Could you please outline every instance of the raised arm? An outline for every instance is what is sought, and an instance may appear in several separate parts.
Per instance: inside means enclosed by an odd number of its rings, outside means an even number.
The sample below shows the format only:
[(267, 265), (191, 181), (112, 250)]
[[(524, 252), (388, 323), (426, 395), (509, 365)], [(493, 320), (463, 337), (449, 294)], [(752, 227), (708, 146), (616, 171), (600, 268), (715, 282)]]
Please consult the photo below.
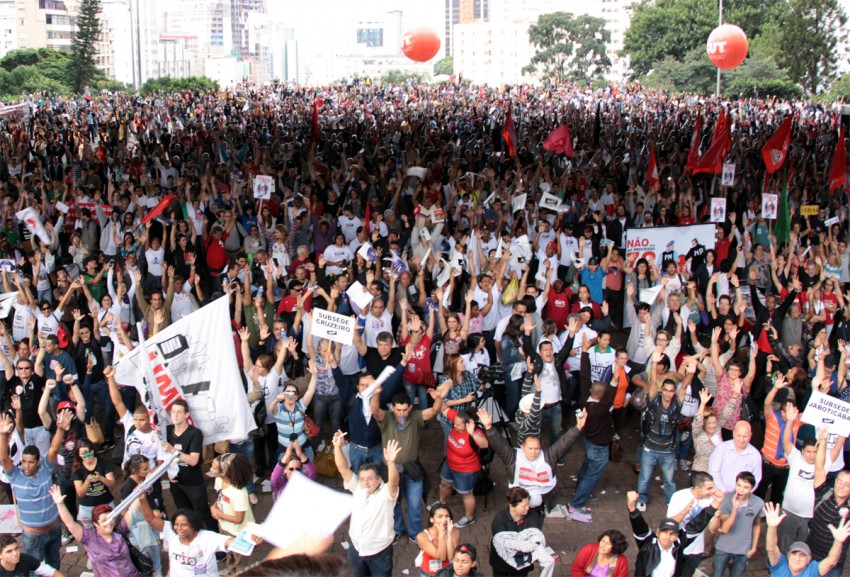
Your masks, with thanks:
[(62, 521), (70, 533), (77, 541), (81, 541), (83, 537), (83, 527), (76, 521), (74, 517), (68, 509), (64, 502), (65, 497), (62, 493), (58, 485), (53, 485), (49, 492), (56, 506)]

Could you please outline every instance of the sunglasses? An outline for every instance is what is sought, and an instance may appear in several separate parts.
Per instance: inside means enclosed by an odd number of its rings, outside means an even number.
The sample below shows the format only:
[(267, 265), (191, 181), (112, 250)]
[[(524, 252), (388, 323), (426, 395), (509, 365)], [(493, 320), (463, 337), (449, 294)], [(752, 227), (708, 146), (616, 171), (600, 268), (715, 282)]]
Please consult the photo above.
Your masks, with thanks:
[(292, 471), (300, 471), (301, 469), (301, 467), (287, 467), (286, 470), (291, 472)]

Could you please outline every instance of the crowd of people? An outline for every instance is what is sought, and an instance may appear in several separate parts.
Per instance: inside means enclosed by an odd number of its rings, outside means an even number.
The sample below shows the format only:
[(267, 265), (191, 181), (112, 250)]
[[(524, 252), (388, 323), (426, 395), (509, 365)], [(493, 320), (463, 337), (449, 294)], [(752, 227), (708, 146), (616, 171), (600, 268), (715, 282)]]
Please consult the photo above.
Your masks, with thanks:
[[(847, 557), (850, 439), (800, 418), (814, 392), (850, 403), (850, 257), (846, 192), (828, 186), (828, 164), (839, 139), (840, 110), (809, 102), (672, 96), (629, 85), (592, 90), (519, 86), (500, 89), (464, 84), (385, 86), (354, 82), (315, 89), (284, 85), (242, 86), (223, 92), (28, 98), (26, 111), (0, 117), (0, 277), (10, 298), (0, 330), (2, 401), (0, 464), (21, 518), (22, 544), (5, 534), (0, 541), (0, 574), (60, 575), (60, 545), (78, 541), (96, 576), (245, 574), (391, 575), (394, 545), (406, 538), (421, 551), (415, 566), (420, 576), (555, 574), (559, 558), (546, 539), (545, 519), (559, 516), (600, 526), (600, 535), (572, 560), (572, 576), (689, 576), (709, 557), (714, 577), (739, 577), (761, 549), (771, 575), (843, 575)], [(219, 298), (229, 299), (235, 352), (257, 427), (251, 438), (231, 438), (206, 468), (204, 437), (181, 399), (168, 406), (170, 425), (156, 423), (135, 388), (116, 381), (116, 366), (142, 342)], [(330, 467), (354, 496), (346, 562), (331, 555), (295, 555), (250, 567), (228, 547), (253, 523), (261, 480), (268, 479), (276, 500), (297, 473), (314, 479)], [(631, 258), (626, 247), (630, 229), (711, 223), (711, 198), (728, 202), (712, 248), (695, 242), (681, 262), (660, 251), (656, 258)], [(503, 468), (509, 483), (504, 506), (494, 517), (487, 561), (463, 534), (476, 521), (477, 497), (492, 492), (492, 467)], [(731, 124), (727, 162), (737, 165), (732, 184), (686, 170), (690, 153), (706, 149), (721, 115)], [(613, 528), (618, 521), (592, 514), (608, 466), (638, 474), (624, 505), (634, 536)], [(793, 115), (791, 143), (783, 173), (767, 174), (760, 150), (788, 115)], [(761, 195), (787, 186), (791, 225), (786, 240), (761, 213)], [(350, 345), (312, 334), (317, 309), (356, 319)], [(426, 506), (432, 481), (422, 462), (425, 430), (433, 420), (444, 458), (436, 485), (437, 502)], [(651, 524), (644, 519), (657, 466), (662, 475), (666, 517)], [(546, 151), (544, 139), (564, 123), (570, 127), (574, 156)], [(583, 459), (572, 496), (559, 469), (569, 459)], [(173, 458), (168, 474), (137, 496), (151, 469)], [(623, 455), (623, 431), (641, 438), (635, 454)], [(689, 487), (677, 486), (676, 470), (690, 474)], [(633, 539), (638, 553), (632, 568), (625, 554)], [(120, 515), (111, 514), (121, 500), (134, 500)], [(658, 176), (646, 179), (651, 156)]]

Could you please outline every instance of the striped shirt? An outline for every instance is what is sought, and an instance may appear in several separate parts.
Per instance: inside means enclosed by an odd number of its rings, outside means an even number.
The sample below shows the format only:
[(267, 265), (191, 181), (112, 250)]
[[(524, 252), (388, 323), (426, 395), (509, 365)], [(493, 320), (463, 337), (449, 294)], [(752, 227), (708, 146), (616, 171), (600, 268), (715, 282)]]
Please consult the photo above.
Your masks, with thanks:
[[(787, 423), (782, 417), (780, 411), (775, 409), (765, 414), (766, 424), (764, 442), (761, 452), (763, 457), (774, 466), (782, 468), (788, 467), (788, 462), (786, 457), (782, 440), (784, 429)], [(792, 425), (792, 435), (796, 435), (797, 430), (802, 423), (798, 421)]]
[[(848, 505), (847, 499), (840, 506), (836, 500), (833, 488), (828, 482), (824, 482), (820, 486), (815, 488), (815, 506), (813, 518), (809, 523), (810, 532), (806, 540), (812, 552), (812, 558), (817, 561), (821, 561), (827, 557), (834, 540), (828, 525), (838, 526), (841, 519), (842, 508), (846, 512)], [(842, 559), (846, 556), (850, 540), (846, 540), (843, 546), (840, 558)], [(828, 497), (824, 499), (828, 492)]]
[(39, 464), (36, 474), (31, 477), (24, 474), (21, 467), (15, 467), (9, 475), (10, 482), (18, 505), (21, 523), (24, 527), (39, 528), (51, 526), (58, 518), (58, 510), (48, 490), (52, 487), (52, 473), (53, 465), (43, 459)]
[(295, 409), (291, 413), (283, 402), (278, 404), (278, 412), (275, 416), (275, 420), (278, 433), (278, 443), (285, 448), (290, 446), (290, 435), (295, 432), (298, 437), (298, 444), (303, 447), (307, 444), (308, 440), (307, 436), (303, 430), (305, 412), (305, 408), (300, 399), (296, 403)]

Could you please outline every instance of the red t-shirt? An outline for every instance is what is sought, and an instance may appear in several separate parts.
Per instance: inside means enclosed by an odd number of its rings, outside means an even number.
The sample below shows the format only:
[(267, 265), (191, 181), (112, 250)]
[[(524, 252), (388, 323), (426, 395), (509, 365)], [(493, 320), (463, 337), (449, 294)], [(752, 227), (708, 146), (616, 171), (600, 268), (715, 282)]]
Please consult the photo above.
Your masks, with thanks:
[(731, 246), (731, 242), (728, 237), (724, 237), (723, 239), (715, 242), (716, 262), (718, 264), (722, 263), (729, 255), (729, 251)]
[(224, 248), (224, 242), (228, 237), (228, 232), (223, 232), (220, 241), (216, 241), (212, 236), (208, 237), (205, 244), (206, 254), (206, 262), (211, 274), (218, 275), (229, 262), (227, 253)]
[(569, 292), (557, 293), (553, 290), (550, 290), (547, 300), (547, 304), (545, 308), (544, 320), (551, 320), (555, 322), (559, 331), (563, 331), (566, 327), (570, 310), (569, 303)]
[[(425, 374), (432, 372), (430, 356), (430, 349), (432, 342), (431, 338), (425, 333), (419, 343), (415, 348), (412, 356), (408, 364), (403, 378), (407, 382), (416, 385), (420, 385), (424, 383)], [(410, 342), (410, 334), (409, 336), (401, 341), (401, 346), (404, 347)]]
[[(469, 440), (469, 434), (465, 431), (459, 432), (453, 428), (446, 442), (446, 457), (449, 468), (454, 472), (469, 473), (474, 473), (480, 471), (481, 467), (477, 453), (473, 450)], [(447, 415), (449, 421), (453, 423), (457, 413), (454, 409), (449, 409)]]

